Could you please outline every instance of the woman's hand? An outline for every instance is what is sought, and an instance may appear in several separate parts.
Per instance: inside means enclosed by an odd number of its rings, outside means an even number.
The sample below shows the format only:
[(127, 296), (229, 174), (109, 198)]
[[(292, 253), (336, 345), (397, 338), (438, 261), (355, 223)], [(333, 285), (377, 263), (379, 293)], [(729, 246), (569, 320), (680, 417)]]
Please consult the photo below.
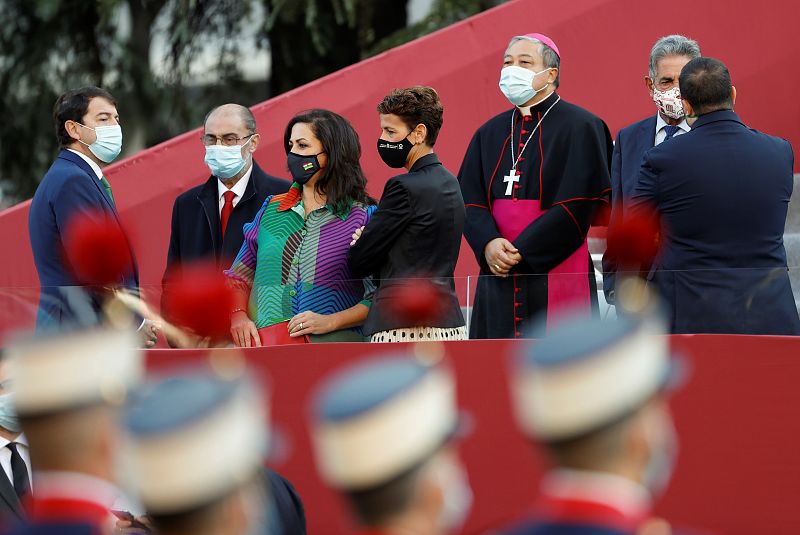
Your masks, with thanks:
[(365, 227), (363, 226), (362, 226), (355, 230), (355, 231), (352, 236), (352, 240), (350, 243), (351, 247), (355, 245), (358, 240), (361, 236)]
[(231, 333), (234, 344), (239, 347), (261, 347), (258, 331), (253, 321), (248, 316), (246, 312), (241, 310), (233, 313), (231, 317)]
[(318, 314), (310, 311), (306, 311), (296, 315), (289, 321), (288, 328), (291, 337), (298, 337), (311, 334), (324, 334), (338, 329), (331, 315), (326, 315)]

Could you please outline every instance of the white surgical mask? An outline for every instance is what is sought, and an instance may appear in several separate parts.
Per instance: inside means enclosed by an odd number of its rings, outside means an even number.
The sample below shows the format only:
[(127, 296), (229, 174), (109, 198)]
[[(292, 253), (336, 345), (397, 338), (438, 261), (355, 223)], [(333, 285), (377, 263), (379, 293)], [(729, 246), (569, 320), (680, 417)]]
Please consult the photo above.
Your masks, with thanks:
[(14, 407), (12, 394), (10, 393), (0, 395), (0, 426), (14, 433), (18, 433), (22, 431), (22, 429)]
[(241, 145), (223, 146), (225, 145), (212, 145), (206, 146), (205, 162), (213, 175), (223, 180), (231, 178), (240, 172), (246, 164), (246, 160), (242, 156), (242, 147), (248, 144), (252, 140), (252, 136), (248, 141)]
[(654, 85), (653, 90), (653, 100), (661, 112), (668, 117), (676, 120), (683, 118), (685, 114), (681, 98), (680, 90), (677, 86), (665, 91), (659, 91)]
[(511, 66), (502, 67), (499, 88), (509, 101), (516, 106), (521, 106), (535, 97), (538, 92), (542, 91), (550, 85), (549, 82), (539, 89), (533, 88), (532, 83), (535, 76), (549, 70), (545, 69), (542, 71), (536, 72), (517, 66)]
[(82, 144), (86, 145), (93, 154), (100, 160), (106, 163), (112, 163), (121, 152), (123, 139), (120, 125), (115, 125), (92, 127), (77, 123), (83, 127), (89, 129), (94, 130), (96, 135), (96, 140), (91, 145), (79, 140)]

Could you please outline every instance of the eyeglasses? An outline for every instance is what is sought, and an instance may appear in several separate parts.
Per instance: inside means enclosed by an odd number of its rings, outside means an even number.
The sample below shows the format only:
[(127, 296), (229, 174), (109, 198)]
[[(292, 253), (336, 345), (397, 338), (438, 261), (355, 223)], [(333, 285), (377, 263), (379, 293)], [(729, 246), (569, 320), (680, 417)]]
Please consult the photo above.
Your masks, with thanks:
[(222, 136), (218, 136), (210, 134), (201, 135), (201, 140), (204, 146), (209, 146), (216, 145), (220, 140), (224, 146), (231, 146), (238, 145), (240, 141), (244, 140), (256, 135), (255, 132), (243, 137), (239, 137), (234, 134), (226, 134)]

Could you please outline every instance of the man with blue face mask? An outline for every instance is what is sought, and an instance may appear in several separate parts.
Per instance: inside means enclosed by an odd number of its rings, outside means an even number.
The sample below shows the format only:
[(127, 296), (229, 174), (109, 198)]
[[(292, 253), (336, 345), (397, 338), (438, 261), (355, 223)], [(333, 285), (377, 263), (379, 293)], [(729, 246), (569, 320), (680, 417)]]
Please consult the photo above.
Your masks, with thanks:
[[(210, 111), (206, 118), (201, 140), (205, 148), (205, 162), (212, 174), (205, 182), (177, 196), (173, 207), (170, 243), (167, 255), (167, 267), (162, 282), (165, 295), (169, 290), (170, 278), (175, 276), (181, 265), (202, 260), (211, 261), (221, 269), (229, 268), (243, 242), (243, 225), (252, 221), (268, 196), (284, 193), (290, 187), (288, 182), (265, 173), (253, 158), (260, 141), (254, 116), (248, 108), (237, 104), (224, 104)], [(169, 311), (163, 308), (166, 300), (162, 298), (162, 314), (169, 320)]]
[[(76, 258), (70, 257), (76, 252), (64, 249), (64, 232), (74, 220), (85, 219), (102, 220), (104, 225), (120, 225), (116, 202), (110, 185), (102, 169), (115, 160), (122, 150), (122, 131), (114, 97), (104, 89), (90, 86), (68, 91), (59, 97), (54, 106), (53, 114), (56, 131), (61, 150), (37, 189), (32, 201), (29, 214), (29, 229), (32, 251), (41, 286), (37, 325), (37, 330), (59, 330), (101, 317), (103, 296), (86, 287), (93, 314), (80, 313), (73, 288), (81, 285), (75, 273)], [(138, 286), (138, 269), (133, 259), (115, 286), (136, 290)], [(148, 320), (140, 324), (140, 331), (147, 346), (154, 344), (158, 329), (156, 324)], [(132, 250), (129, 258), (134, 259)]]
[(565, 101), (558, 95), (561, 55), (554, 41), (541, 33), (513, 37), (505, 50), (499, 85), (500, 90), (513, 106), (485, 123), (475, 134), (467, 150), (458, 176), (466, 208), (465, 236), (476, 256), (481, 270), (470, 325), (470, 338), (520, 338), (529, 319), (545, 311), (551, 321), (565, 310), (577, 307), (588, 313), (597, 306), (593, 269), (588, 251), (586, 237), (597, 208), (605, 203), (610, 189), (609, 167), (612, 145), (608, 129), (603, 121), (585, 110)]

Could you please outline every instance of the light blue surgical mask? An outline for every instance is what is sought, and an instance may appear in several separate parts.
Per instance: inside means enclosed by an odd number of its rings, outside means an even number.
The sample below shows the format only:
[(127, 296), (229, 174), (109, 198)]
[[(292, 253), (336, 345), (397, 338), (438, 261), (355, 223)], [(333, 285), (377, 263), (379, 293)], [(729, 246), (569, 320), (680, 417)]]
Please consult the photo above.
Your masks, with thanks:
[(537, 93), (544, 90), (549, 85), (549, 82), (539, 89), (534, 89), (532, 85), (534, 76), (550, 70), (548, 68), (538, 72), (534, 72), (519, 66), (512, 65), (503, 67), (499, 84), (499, 88), (510, 102), (517, 106), (521, 106), (535, 97)]
[(0, 395), (0, 426), (12, 432), (17, 433), (21, 432), (22, 429), (14, 407), (13, 398), (11, 393), (10, 393)]
[(249, 143), (252, 137), (248, 141), (241, 145), (223, 146), (225, 145), (212, 145), (206, 146), (206, 153), (204, 161), (209, 168), (212, 174), (220, 179), (228, 179), (236, 175), (244, 168), (246, 161), (242, 156), (242, 147)]
[(78, 140), (89, 148), (89, 149), (97, 158), (106, 163), (110, 163), (115, 160), (120, 153), (122, 148), (122, 142), (123, 140), (121, 126), (115, 125), (91, 127), (78, 123), (81, 126), (88, 129), (94, 130), (96, 135), (96, 141), (91, 144)]

